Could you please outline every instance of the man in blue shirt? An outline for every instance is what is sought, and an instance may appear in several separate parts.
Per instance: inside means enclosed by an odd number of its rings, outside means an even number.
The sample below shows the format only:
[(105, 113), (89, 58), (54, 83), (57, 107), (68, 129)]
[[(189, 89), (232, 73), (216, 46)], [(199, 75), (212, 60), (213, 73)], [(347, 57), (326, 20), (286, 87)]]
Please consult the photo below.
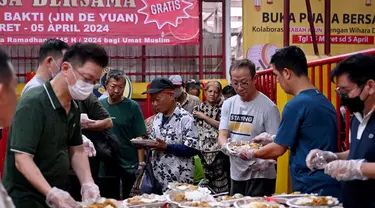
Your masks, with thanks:
[(361, 54), (356, 54), (338, 63), (331, 73), (331, 78), (332, 82), (336, 80), (338, 88), (336, 90), (341, 98), (341, 103), (348, 108), (349, 111), (355, 115), (351, 118), (350, 133), (350, 150), (341, 153), (337, 153), (321, 150), (312, 150), (309, 154), (306, 160), (307, 166), (312, 170), (324, 168), (325, 173), (339, 180), (344, 181), (343, 186), (343, 204), (345, 208), (369, 207), (375, 207), (375, 193), (374, 189), (375, 185), (375, 114), (373, 113), (375, 109), (375, 57)]
[(293, 191), (298, 191), (304, 193), (317, 193), (324, 195), (339, 197), (340, 193), (340, 183), (334, 179), (327, 177), (322, 170), (312, 171), (306, 166), (305, 159), (310, 150), (317, 148), (332, 151), (337, 151), (337, 121), (335, 109), (328, 99), (320, 92), (315, 87), (310, 81), (308, 77), (308, 70), (307, 61), (304, 52), (299, 48), (295, 46), (289, 46), (279, 50), (272, 56), (271, 63), (273, 72), (285, 93), (296, 96), (285, 105), (282, 115), (282, 120), (274, 141), (269, 137), (258, 137), (253, 140), (264, 143), (270, 143), (258, 150), (244, 153), (241, 157), (268, 159), (274, 159), (284, 154), (290, 148), (290, 169), (292, 180)]

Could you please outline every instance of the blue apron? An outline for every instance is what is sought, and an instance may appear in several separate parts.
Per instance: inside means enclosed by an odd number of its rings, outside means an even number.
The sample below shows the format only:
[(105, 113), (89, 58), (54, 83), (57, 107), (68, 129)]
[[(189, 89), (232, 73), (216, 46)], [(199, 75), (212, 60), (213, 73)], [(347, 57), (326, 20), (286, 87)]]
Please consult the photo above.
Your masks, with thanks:
[[(375, 162), (375, 113), (372, 114), (362, 135), (360, 140), (357, 139), (358, 128), (360, 124), (359, 120), (355, 117), (352, 118), (351, 125), (351, 136), (350, 153), (347, 160), (356, 159), (364, 159), (368, 162)], [(370, 208), (375, 207), (375, 179), (371, 179), (364, 181), (360, 180), (346, 181), (343, 184), (343, 204), (345, 208)]]

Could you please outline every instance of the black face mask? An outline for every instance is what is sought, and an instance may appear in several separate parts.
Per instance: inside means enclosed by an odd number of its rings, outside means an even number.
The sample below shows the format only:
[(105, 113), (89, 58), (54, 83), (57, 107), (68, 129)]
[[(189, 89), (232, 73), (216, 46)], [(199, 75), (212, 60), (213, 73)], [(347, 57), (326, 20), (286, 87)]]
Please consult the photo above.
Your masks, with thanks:
[(362, 113), (364, 109), (365, 105), (364, 106), (364, 101), (361, 100), (359, 95), (353, 98), (349, 98), (347, 94), (343, 94), (345, 95), (341, 95), (341, 104), (346, 107), (347, 107), (350, 112), (353, 113), (358, 112)]

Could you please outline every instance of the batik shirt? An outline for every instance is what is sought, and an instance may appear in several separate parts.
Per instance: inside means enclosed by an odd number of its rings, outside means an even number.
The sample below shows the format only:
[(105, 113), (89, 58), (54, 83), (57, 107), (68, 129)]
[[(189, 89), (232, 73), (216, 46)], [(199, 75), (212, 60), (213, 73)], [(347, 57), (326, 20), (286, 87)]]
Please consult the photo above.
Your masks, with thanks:
[[(197, 126), (199, 134), (199, 148), (202, 152), (202, 156), (207, 164), (211, 164), (214, 160), (216, 156), (219, 152), (221, 148), (218, 142), (219, 130), (215, 127), (208, 123), (202, 119), (195, 118), (197, 123)], [(223, 102), (222, 99), (218, 104), (214, 105), (210, 105), (208, 102), (204, 102), (194, 107), (194, 110), (204, 113), (207, 116), (220, 122), (221, 111), (221, 107)], [(212, 153), (216, 151), (216, 153)]]
[[(190, 113), (179, 107), (176, 107), (173, 113), (163, 125), (162, 124), (163, 115), (160, 113), (155, 116), (152, 129), (151, 138), (156, 138), (164, 140), (168, 144), (182, 144), (191, 148), (198, 149), (198, 133), (194, 119)], [(156, 178), (162, 186), (164, 191), (166, 191), (169, 183), (177, 182), (178, 183), (186, 183), (193, 184), (194, 172), (194, 161), (193, 157), (185, 158), (187, 157), (178, 157), (172, 154), (165, 152), (154, 151), (153, 153), (152, 162), (154, 174)]]

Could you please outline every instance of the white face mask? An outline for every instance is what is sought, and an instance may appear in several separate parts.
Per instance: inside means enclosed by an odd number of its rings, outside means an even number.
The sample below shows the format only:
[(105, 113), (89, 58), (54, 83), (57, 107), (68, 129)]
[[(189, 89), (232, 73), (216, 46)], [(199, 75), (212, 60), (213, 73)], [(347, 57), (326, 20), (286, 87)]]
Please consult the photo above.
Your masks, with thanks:
[(175, 98), (181, 97), (180, 96), (183, 94), (184, 90), (183, 92), (183, 87), (178, 87), (180, 88), (175, 88)]
[(94, 85), (90, 83), (88, 83), (82, 80), (77, 79), (73, 68), (71, 64), (69, 64), (71, 68), (73, 74), (76, 80), (76, 83), (72, 86), (71, 86), (66, 77), (66, 80), (68, 84), (68, 89), (71, 95), (74, 100), (84, 100), (89, 97), (90, 94), (93, 93)]
[(57, 74), (59, 72), (59, 68), (57, 64), (53, 58), (52, 59), (52, 60), (56, 66), (58, 70), (58, 72), (56, 73), (53, 73), (50, 67), (49, 70), (51, 73), (51, 77), (54, 78), (55, 78)]

